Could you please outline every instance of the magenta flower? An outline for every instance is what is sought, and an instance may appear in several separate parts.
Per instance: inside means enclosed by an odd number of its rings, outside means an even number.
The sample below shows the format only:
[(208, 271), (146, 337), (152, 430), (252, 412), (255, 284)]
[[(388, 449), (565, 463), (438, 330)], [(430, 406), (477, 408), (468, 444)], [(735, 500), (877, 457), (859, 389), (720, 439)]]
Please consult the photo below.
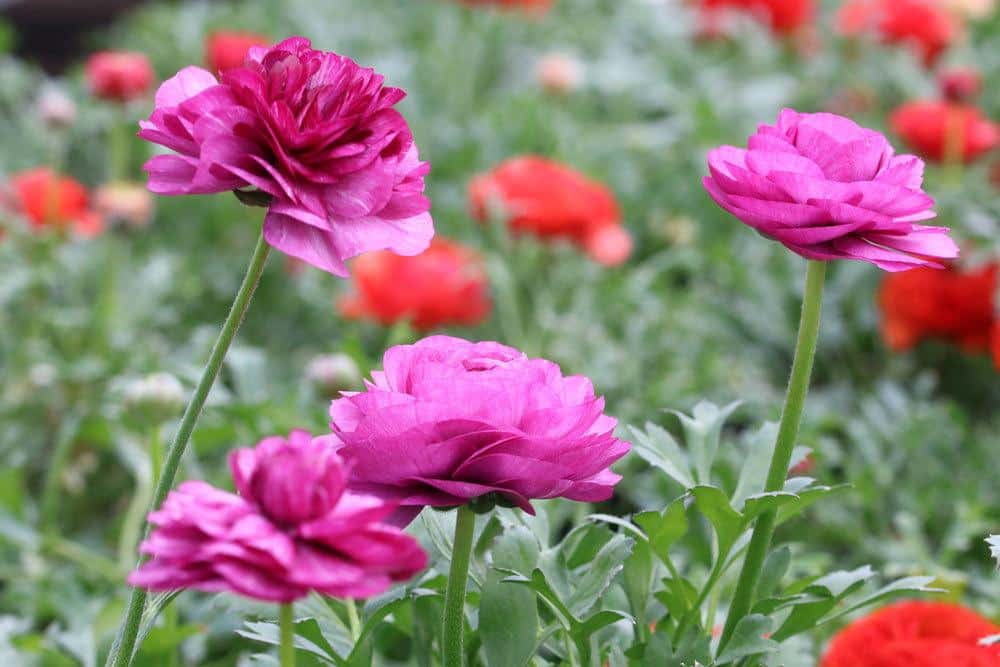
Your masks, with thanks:
[(230, 466), (239, 496), (198, 481), (185, 482), (168, 496), (162, 507), (148, 516), (155, 528), (139, 549), (153, 558), (130, 575), (129, 584), (157, 591), (191, 588), (209, 592), (228, 591), (259, 600), (289, 603), (314, 591), (341, 598), (363, 598), (381, 593), (394, 582), (408, 579), (425, 567), (427, 556), (415, 539), (381, 521), (397, 508), (376, 497), (345, 492), (347, 470), (326, 438), (313, 438), (306, 431), (296, 430), (287, 437), (267, 437), (253, 449), (239, 449), (230, 455)]
[(402, 255), (417, 255), (427, 247), (434, 232), (427, 198), (422, 195), (429, 164), (420, 161), (412, 134), (404, 118), (392, 107), (406, 95), (402, 89), (383, 86), (383, 77), (338, 54), (314, 50), (306, 38), (292, 37), (272, 47), (251, 47), (243, 66), (222, 72), (220, 81), (206, 70), (189, 66), (161, 85), (155, 97), (155, 108), (148, 121), (141, 122), (139, 136), (177, 152), (154, 157), (145, 165), (151, 191), (165, 195), (199, 194), (256, 188), (270, 205), (264, 223), (264, 238), (275, 248), (336, 275), (347, 276), (344, 260), (370, 250), (387, 249)]
[(933, 200), (921, 188), (924, 163), (913, 155), (896, 155), (886, 138), (878, 132), (861, 127), (849, 119), (828, 113), (803, 114), (784, 108), (775, 126), (763, 125), (749, 138), (747, 150), (725, 145), (710, 152), (707, 159), (711, 175), (703, 180), (707, 191), (718, 204), (746, 224), (806, 258), (817, 260), (852, 259), (869, 262), (887, 271), (899, 271), (921, 266), (941, 267), (935, 260), (954, 258), (960, 252), (945, 228), (915, 224), (934, 217)]
[(616, 420), (603, 414), (604, 403), (585, 376), (564, 377), (556, 364), (543, 359), (530, 359), (517, 350), (494, 342), (473, 342), (446, 336), (431, 336), (411, 345), (391, 347), (384, 355), (384, 371), (374, 372), (365, 392), (347, 393), (331, 404), (332, 439), (340, 443), (340, 453), (352, 464), (352, 486), (397, 500), (410, 511), (396, 516), (397, 521), (409, 520), (424, 506), (455, 506), (492, 494), (533, 514), (529, 499), (561, 497), (581, 501), (608, 500), (620, 478), (608, 467), (628, 452), (630, 444), (613, 437)]

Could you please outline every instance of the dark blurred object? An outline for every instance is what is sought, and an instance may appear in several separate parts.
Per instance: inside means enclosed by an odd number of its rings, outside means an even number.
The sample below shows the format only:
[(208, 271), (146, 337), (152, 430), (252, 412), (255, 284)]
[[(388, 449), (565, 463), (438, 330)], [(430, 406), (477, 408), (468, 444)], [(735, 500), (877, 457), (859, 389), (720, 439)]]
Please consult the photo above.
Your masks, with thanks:
[(58, 72), (80, 57), (85, 44), (83, 40), (88, 31), (105, 26), (130, 7), (140, 4), (145, 0), (0, 0), (0, 12), (14, 27), (17, 35), (15, 49), (18, 54), (37, 62), (50, 72)]

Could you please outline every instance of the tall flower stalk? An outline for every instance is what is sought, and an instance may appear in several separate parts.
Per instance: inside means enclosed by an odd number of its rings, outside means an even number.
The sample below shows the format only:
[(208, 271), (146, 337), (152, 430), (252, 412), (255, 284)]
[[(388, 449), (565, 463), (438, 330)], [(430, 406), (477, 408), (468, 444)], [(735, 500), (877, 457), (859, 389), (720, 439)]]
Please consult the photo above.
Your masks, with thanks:
[[(819, 261), (810, 261), (807, 268), (805, 289), (795, 353), (777, 438), (766, 481), (765, 492), (781, 491), (784, 485), (796, 442), (814, 361), (822, 309), (822, 296), (827, 263)], [(777, 522), (777, 511), (773, 510), (761, 515), (756, 524), (720, 641), (720, 651), (728, 642), (739, 621), (749, 613)]]
[[(271, 247), (259, 236), (242, 283), (233, 302), (228, 315), (216, 340), (197, 386), (186, 407), (180, 425), (171, 445), (167, 451), (154, 490), (150, 508), (156, 508), (163, 502), (172, 486), (183, 455), (211, 388), (214, 384), (229, 349), (242, 323), (262, 274)], [(143, 588), (133, 588), (116, 639), (106, 664), (115, 667), (124, 667), (131, 664), (147, 594)]]
[(468, 575), (473, 542), (475, 522), (475, 512), (467, 505), (462, 505), (457, 511), (450, 569), (446, 591), (443, 619), (442, 641), (443, 667), (463, 667), (464, 659), (464, 608)]

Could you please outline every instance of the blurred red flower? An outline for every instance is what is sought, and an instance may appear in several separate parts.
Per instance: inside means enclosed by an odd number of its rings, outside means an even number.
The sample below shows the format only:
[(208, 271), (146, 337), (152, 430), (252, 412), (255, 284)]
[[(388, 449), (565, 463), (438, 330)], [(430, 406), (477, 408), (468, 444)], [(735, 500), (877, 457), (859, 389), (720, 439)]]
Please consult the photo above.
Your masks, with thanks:
[(991, 150), (1000, 143), (1000, 126), (985, 117), (977, 107), (944, 101), (915, 101), (899, 106), (890, 116), (890, 126), (912, 149), (927, 159), (935, 161), (946, 160), (952, 150), (965, 162), (971, 162), (982, 154)]
[(337, 306), (345, 317), (369, 319), (387, 325), (408, 319), (416, 329), (424, 331), (445, 325), (475, 325), (487, 317), (491, 307), (487, 280), (480, 256), (473, 250), (454, 241), (436, 238), (427, 250), (417, 256), (402, 256), (386, 251), (368, 252), (354, 261), (352, 271), (355, 293), (344, 297)]
[(990, 347), (991, 345), (991, 353), (997, 370), (1000, 370), (1000, 320), (994, 324), (992, 331)]
[(846, 0), (837, 14), (837, 25), (840, 32), (845, 35), (854, 36), (869, 32), (874, 33), (887, 43), (899, 43), (911, 45), (921, 57), (925, 65), (929, 66), (962, 34), (962, 25), (958, 18), (936, 0)]
[(815, 0), (700, 0), (700, 8), (710, 16), (716, 12), (728, 9), (744, 11), (758, 17), (775, 32), (781, 34), (791, 33), (812, 20), (815, 13)]
[(11, 178), (9, 184), (15, 207), (36, 230), (49, 229), (63, 230), (67, 229), (82, 237), (93, 237), (103, 231), (104, 225), (100, 216), (89, 208), (88, 193), (84, 186), (72, 178), (57, 176), (50, 168), (40, 167), (14, 174)]
[(970, 351), (982, 351), (988, 349), (994, 320), (994, 296), (997, 286), (997, 264), (990, 264), (973, 270), (964, 270), (952, 267), (943, 270), (919, 268), (910, 271), (887, 275), (881, 286), (878, 298), (882, 314), (882, 333), (887, 345), (894, 350), (907, 350), (925, 339), (936, 338), (953, 342)]
[(977, 69), (970, 67), (958, 67), (944, 70), (939, 73), (937, 78), (942, 97), (952, 102), (967, 102), (976, 98), (981, 91), (982, 77)]
[(96, 97), (119, 102), (125, 102), (143, 97), (148, 93), (154, 82), (155, 75), (149, 60), (144, 54), (136, 52), (117, 52), (108, 51), (97, 53), (91, 56), (86, 65), (86, 76), (90, 90)]
[(205, 60), (208, 67), (213, 72), (218, 73), (242, 66), (249, 49), (255, 46), (268, 46), (272, 40), (265, 36), (249, 32), (219, 31), (209, 35), (205, 43)]
[(621, 213), (613, 193), (605, 186), (560, 163), (536, 156), (522, 156), (505, 161), (489, 172), (475, 177), (469, 185), (469, 194), (472, 213), (478, 220), (487, 220), (494, 209), (502, 215), (513, 233), (529, 233), (545, 239), (564, 238), (576, 243), (596, 261), (606, 265), (619, 265), (631, 254), (632, 240), (621, 224)]
[(833, 638), (821, 663), (821, 667), (1000, 667), (1000, 649), (993, 646), (980, 646), (977, 641), (1000, 632), (1000, 627), (972, 611), (957, 605), (945, 603), (912, 601), (888, 606), (852, 623)]

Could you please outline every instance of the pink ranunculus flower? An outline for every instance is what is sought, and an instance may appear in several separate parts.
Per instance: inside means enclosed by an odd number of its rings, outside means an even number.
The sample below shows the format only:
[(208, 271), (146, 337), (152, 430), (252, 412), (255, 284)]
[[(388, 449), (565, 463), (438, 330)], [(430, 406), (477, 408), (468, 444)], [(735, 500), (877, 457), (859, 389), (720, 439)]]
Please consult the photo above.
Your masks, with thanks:
[(274, 46), (249, 48), (244, 65), (220, 73), (220, 80), (204, 69), (188, 66), (158, 88), (151, 118), (140, 123), (139, 136), (177, 152), (152, 158), (145, 166), (152, 192), (169, 195), (196, 194), (251, 189), (264, 193), (268, 206), (263, 232), (268, 243), (286, 253), (341, 277), (348, 275), (344, 260), (370, 250), (387, 249), (402, 255), (416, 255), (427, 247), (433, 234), (429, 200), (422, 194), (429, 165), (421, 161), (407, 122), (393, 107), (406, 95), (403, 90), (383, 85), (383, 77), (338, 54), (314, 50), (307, 39), (294, 36)]
[(391, 347), (384, 355), (384, 370), (374, 372), (365, 392), (345, 393), (330, 406), (333, 439), (340, 442), (340, 452), (351, 464), (351, 486), (399, 501), (402, 507), (395, 520), (403, 523), (416, 515), (422, 506), (457, 506), (487, 495), (533, 513), (529, 500), (558, 497), (593, 502), (609, 499), (620, 477), (608, 468), (631, 448), (612, 434), (618, 421), (604, 414), (604, 399), (596, 396), (589, 378), (563, 375), (555, 363), (542, 359), (530, 359), (515, 349), (493, 342), (474, 342), (447, 336), (431, 336), (411, 345)]
[(342, 598), (362, 598), (380, 594), (394, 582), (409, 579), (426, 566), (427, 557), (417, 541), (396, 528), (381, 522), (397, 508), (377, 497), (345, 491), (348, 472), (328, 438), (313, 438), (307, 431), (295, 430), (287, 437), (264, 438), (254, 449), (239, 449), (230, 455), (230, 466), (239, 496), (198, 481), (183, 482), (149, 518), (155, 528), (139, 549), (153, 558), (128, 576), (130, 585), (159, 591), (191, 588), (208, 592), (231, 592), (259, 600), (289, 603), (314, 591)]
[(813, 260), (855, 259), (868, 262), (888, 271), (900, 271), (919, 266), (941, 267), (937, 260), (957, 257), (959, 250), (945, 228), (916, 224), (934, 217), (933, 200), (921, 189), (924, 163), (913, 155), (897, 155), (883, 134), (861, 127), (847, 118), (827, 113), (804, 114), (785, 108), (774, 126), (762, 124), (749, 139), (747, 150), (725, 145), (708, 153), (709, 176), (703, 180), (708, 193), (723, 208), (765, 236), (777, 240), (796, 253)]

